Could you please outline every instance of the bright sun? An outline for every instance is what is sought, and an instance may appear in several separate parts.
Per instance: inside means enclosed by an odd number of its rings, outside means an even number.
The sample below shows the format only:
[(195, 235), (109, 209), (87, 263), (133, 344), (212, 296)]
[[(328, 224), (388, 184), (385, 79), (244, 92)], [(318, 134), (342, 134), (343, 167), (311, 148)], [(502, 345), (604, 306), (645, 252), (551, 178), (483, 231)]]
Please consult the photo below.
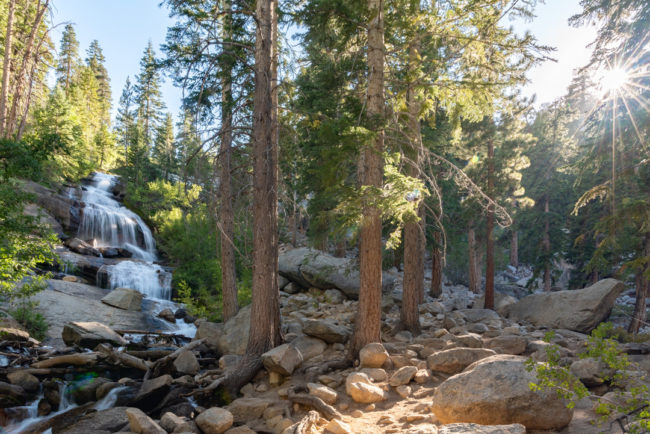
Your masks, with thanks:
[(627, 71), (621, 68), (614, 68), (609, 70), (604, 73), (601, 79), (600, 84), (602, 90), (604, 94), (614, 91), (618, 90), (628, 83), (629, 75)]

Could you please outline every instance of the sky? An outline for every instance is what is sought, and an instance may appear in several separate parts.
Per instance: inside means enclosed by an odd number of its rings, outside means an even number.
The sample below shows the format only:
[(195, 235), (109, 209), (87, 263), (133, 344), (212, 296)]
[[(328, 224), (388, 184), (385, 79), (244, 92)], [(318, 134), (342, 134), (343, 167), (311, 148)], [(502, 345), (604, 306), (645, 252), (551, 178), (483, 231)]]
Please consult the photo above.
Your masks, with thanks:
[[(149, 40), (153, 42), (158, 54), (160, 45), (165, 41), (167, 27), (173, 23), (165, 9), (158, 6), (161, 0), (54, 0), (53, 24), (73, 23), (80, 43), (80, 55), (85, 59), (85, 51), (93, 39), (97, 39), (104, 51), (113, 94), (113, 114), (128, 75), (132, 80), (139, 70), (139, 61)], [(538, 39), (541, 44), (556, 47), (557, 51), (551, 54), (558, 62), (546, 62), (530, 71), (528, 75), (530, 82), (524, 89), (524, 96), (537, 95), (536, 106), (550, 102), (564, 94), (571, 80), (573, 70), (586, 64), (589, 60), (590, 50), (585, 46), (595, 38), (595, 29), (587, 27), (573, 28), (566, 23), (569, 17), (580, 11), (579, 0), (546, 0), (546, 4), (539, 5), (536, 12), (538, 17), (529, 22), (513, 22), (514, 29), (519, 32), (530, 30)], [(180, 110), (181, 90), (174, 88), (167, 77), (162, 89), (167, 109), (176, 116)], [(52, 36), (58, 45), (64, 25), (59, 25)]]

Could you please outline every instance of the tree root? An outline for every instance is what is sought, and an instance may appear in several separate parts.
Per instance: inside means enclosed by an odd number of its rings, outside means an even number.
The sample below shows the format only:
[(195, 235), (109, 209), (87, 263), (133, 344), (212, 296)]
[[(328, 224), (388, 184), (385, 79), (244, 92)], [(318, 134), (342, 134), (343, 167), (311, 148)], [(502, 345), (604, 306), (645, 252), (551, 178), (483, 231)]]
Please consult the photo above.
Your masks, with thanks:
[(342, 419), (342, 415), (333, 407), (325, 403), (321, 398), (304, 393), (296, 393), (306, 391), (304, 386), (289, 388), (288, 395), (288, 399), (292, 402), (311, 407), (320, 413), (326, 420), (338, 419)]
[(328, 362), (309, 365), (301, 368), (299, 372), (305, 376), (309, 382), (315, 382), (314, 380), (319, 376), (325, 374), (330, 371), (335, 370), (339, 370), (346, 369), (353, 366), (354, 361), (348, 358), (344, 358), (344, 359), (328, 361)]
[(312, 428), (316, 427), (317, 423), (320, 418), (319, 413), (315, 411), (310, 411), (302, 420), (288, 428), (283, 434), (310, 434), (313, 432)]

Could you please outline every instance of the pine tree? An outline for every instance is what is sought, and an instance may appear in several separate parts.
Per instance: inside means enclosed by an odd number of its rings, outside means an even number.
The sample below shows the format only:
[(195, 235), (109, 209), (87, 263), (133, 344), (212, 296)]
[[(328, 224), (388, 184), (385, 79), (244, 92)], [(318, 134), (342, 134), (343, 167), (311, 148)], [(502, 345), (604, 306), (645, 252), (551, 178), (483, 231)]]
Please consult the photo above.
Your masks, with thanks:
[(130, 142), (130, 134), (134, 125), (135, 115), (135, 93), (129, 77), (127, 77), (119, 102), (117, 112), (115, 129), (117, 134), (117, 140), (124, 148), (124, 161), (126, 161), (128, 149)]
[(63, 32), (59, 52), (59, 57), (56, 70), (57, 81), (67, 93), (75, 80), (79, 70), (79, 55), (78, 53), (79, 45), (74, 28), (72, 24), (67, 24)]
[(143, 139), (146, 146), (150, 148), (157, 128), (162, 120), (162, 112), (165, 107), (162, 97), (160, 86), (161, 86), (161, 75), (155, 57), (153, 45), (150, 41), (144, 52), (140, 62), (140, 72), (136, 77), (136, 82), (134, 87), (135, 97), (135, 101), (137, 105), (137, 118), (142, 126), (144, 135)]
[(98, 89), (97, 93), (102, 109), (102, 113), (101, 114), (103, 123), (110, 126), (111, 93), (110, 80), (105, 65), (105, 58), (103, 52), (97, 40), (93, 40), (90, 45), (87, 51), (86, 64), (94, 74), (98, 85)]
[(168, 182), (170, 179), (170, 174), (176, 174), (178, 164), (176, 152), (173, 119), (171, 114), (167, 113), (163, 124), (157, 129), (152, 156), (152, 160), (158, 166), (158, 171), (162, 174), (162, 178)]

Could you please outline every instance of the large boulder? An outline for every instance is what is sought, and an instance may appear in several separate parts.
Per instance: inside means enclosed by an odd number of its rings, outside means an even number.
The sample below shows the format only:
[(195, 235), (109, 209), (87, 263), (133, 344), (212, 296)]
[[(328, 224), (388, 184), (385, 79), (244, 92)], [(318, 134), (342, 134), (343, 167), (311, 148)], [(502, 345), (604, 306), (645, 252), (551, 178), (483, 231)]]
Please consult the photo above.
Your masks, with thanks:
[(427, 364), (429, 369), (435, 372), (441, 372), (449, 374), (454, 374), (458, 373), (476, 361), (492, 356), (496, 354), (494, 350), (479, 348), (453, 348), (447, 350), (439, 351), (427, 357)]
[(320, 339), (328, 343), (343, 343), (347, 341), (350, 335), (350, 331), (348, 328), (336, 324), (331, 321), (326, 320), (306, 319), (303, 324), (303, 332), (307, 335)]
[(526, 370), (526, 357), (507, 355), (495, 355), (481, 360), (471, 365), (463, 372), (449, 378), (436, 389), (431, 408), (438, 419), (444, 424), (462, 422), (492, 425), (520, 423), (530, 430), (558, 430), (569, 424), (574, 411), (567, 408), (565, 403), (553, 390), (531, 391), (529, 384), (537, 382), (535, 373)]
[[(495, 291), (494, 296), (494, 310), (500, 314), (506, 316), (511, 306), (517, 303), (518, 299), (512, 296), (500, 293)], [(484, 295), (481, 295), (479, 298), (475, 299), (473, 304), (473, 308), (478, 309), (484, 309)]]
[(132, 310), (136, 311), (141, 310), (141, 306), (143, 297), (143, 294), (136, 290), (128, 288), (116, 288), (100, 300), (104, 303), (111, 306), (126, 310)]
[(236, 316), (232, 318), (225, 323), (220, 323), (200, 322), (194, 339), (205, 338), (208, 345), (216, 349), (223, 354), (235, 354), (242, 355), (245, 353), (250, 327), (251, 306), (249, 305), (240, 309)]
[(74, 424), (60, 432), (63, 434), (83, 434), (101, 432), (117, 432), (129, 422), (126, 413), (126, 407), (113, 407), (113, 408), (98, 411), (87, 414)]
[(77, 200), (69, 198), (39, 184), (31, 181), (23, 181), (21, 187), (22, 190), (31, 194), (33, 198), (33, 202), (44, 209), (61, 224), (64, 230), (70, 233), (76, 233), (80, 223), (80, 211), (81, 205)]
[(356, 372), (349, 375), (346, 379), (346, 392), (355, 402), (368, 404), (386, 400), (388, 395), (384, 390), (377, 386), (372, 384), (371, 380), (365, 373)]
[[(297, 248), (281, 253), (279, 257), (279, 273), (289, 279), (305, 287), (315, 287), (321, 289), (338, 289), (348, 297), (354, 299), (358, 298), (360, 286), (360, 277), (358, 265), (354, 260), (334, 257), (326, 253), (310, 248)], [(388, 273), (384, 273), (382, 283), (384, 292), (390, 291), (394, 286), (395, 278)]]
[(270, 372), (275, 372), (281, 375), (291, 375), (296, 367), (298, 367), (303, 361), (303, 357), (299, 350), (289, 344), (283, 344), (261, 355), (261, 357), (264, 367)]
[(102, 343), (109, 343), (116, 346), (122, 346), (128, 343), (118, 334), (109, 327), (99, 322), (70, 322), (63, 327), (62, 338), (66, 345), (70, 346), (77, 345), (88, 348), (93, 348)]
[(77, 238), (70, 238), (63, 243), (71, 250), (82, 255), (91, 256), (101, 257), (102, 253), (96, 248), (84, 241)]
[(580, 290), (569, 290), (554, 292), (549, 292), (534, 294), (526, 297), (510, 307), (509, 318), (518, 321), (527, 321), (536, 326), (542, 326), (558, 329), (567, 329), (583, 333), (588, 333), (607, 318), (612, 309), (616, 299), (624, 288), (623, 282), (609, 278), (600, 281), (590, 286)]

